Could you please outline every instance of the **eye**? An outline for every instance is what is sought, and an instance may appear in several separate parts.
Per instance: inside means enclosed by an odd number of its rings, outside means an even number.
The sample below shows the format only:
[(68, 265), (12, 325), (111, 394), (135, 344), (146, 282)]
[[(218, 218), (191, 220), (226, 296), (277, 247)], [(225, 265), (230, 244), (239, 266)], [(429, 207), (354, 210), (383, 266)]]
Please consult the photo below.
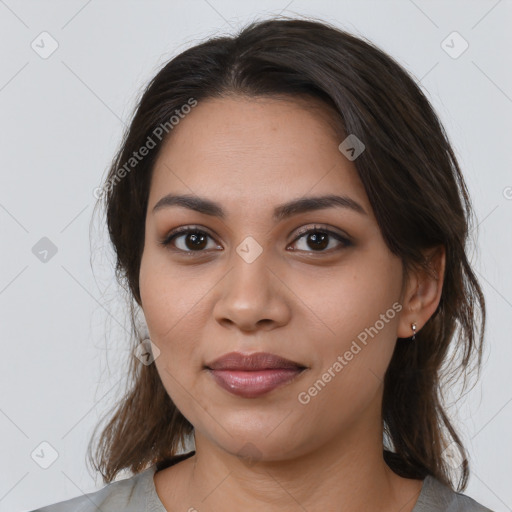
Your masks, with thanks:
[[(341, 244), (342, 248), (351, 246), (352, 242), (346, 237), (334, 231), (316, 225), (312, 228), (306, 229), (300, 231), (298, 237), (294, 240), (296, 242), (304, 238), (304, 245), (308, 244), (313, 249), (308, 252), (332, 252), (332, 250), (323, 250), (330, 245), (330, 239), (334, 239)], [(302, 250), (308, 251), (307, 248)]]
[[(204, 252), (203, 249), (207, 248), (207, 238), (213, 239), (207, 232), (192, 226), (188, 227), (180, 227), (171, 232), (164, 240), (160, 241), (160, 244), (171, 249), (171, 244), (173, 245), (172, 249), (182, 253), (191, 254), (195, 252)], [(177, 241), (176, 248), (174, 242)]]
[[(206, 231), (193, 226), (188, 226), (175, 229), (159, 242), (163, 246), (186, 255), (193, 255), (220, 246), (213, 244), (213, 247), (208, 247), (208, 238), (213, 239)], [(346, 237), (329, 229), (320, 227), (316, 225), (312, 228), (300, 230), (298, 237), (294, 240), (294, 244), (304, 238), (305, 244), (310, 244), (310, 249), (299, 249), (299, 251), (313, 252), (333, 252), (332, 246), (328, 251), (325, 250), (333, 239), (343, 248), (353, 245), (351, 241)]]

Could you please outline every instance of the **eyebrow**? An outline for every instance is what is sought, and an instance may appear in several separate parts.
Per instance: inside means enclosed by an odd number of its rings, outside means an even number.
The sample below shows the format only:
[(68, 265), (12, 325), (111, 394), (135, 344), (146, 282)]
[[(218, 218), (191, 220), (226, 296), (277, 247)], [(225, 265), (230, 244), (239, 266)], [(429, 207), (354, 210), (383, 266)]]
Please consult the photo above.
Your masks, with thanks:
[[(278, 206), (274, 209), (273, 218), (276, 222), (301, 213), (335, 207), (349, 209), (363, 215), (368, 215), (365, 209), (357, 202), (348, 196), (328, 195), (321, 196), (301, 198), (293, 200)], [(187, 194), (183, 195), (168, 194), (160, 199), (153, 208), (152, 214), (164, 208), (178, 206), (199, 212), (206, 215), (217, 217), (224, 220), (226, 218), (226, 214), (221, 205), (209, 199)]]

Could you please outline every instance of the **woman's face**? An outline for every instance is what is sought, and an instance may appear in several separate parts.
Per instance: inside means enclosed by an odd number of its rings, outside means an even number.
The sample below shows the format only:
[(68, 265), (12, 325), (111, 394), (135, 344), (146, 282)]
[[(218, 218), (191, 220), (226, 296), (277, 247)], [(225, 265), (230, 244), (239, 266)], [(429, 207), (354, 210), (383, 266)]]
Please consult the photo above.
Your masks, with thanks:
[[(198, 434), (229, 453), (236, 454), (250, 447), (264, 460), (285, 459), (317, 450), (324, 444), (379, 430), (382, 383), (397, 338), (413, 334), (400, 321), (402, 281), (402, 264), (386, 247), (354, 165), (337, 148), (342, 141), (334, 134), (324, 110), (307, 108), (296, 102), (271, 99), (229, 98), (202, 101), (174, 127), (157, 160), (150, 189), (140, 280), (142, 305), (152, 342), (161, 350), (155, 363), (167, 393)], [(293, 377), (268, 391), (250, 397), (251, 386), (236, 394), (219, 385), (213, 373), (204, 366), (228, 352), (268, 352), (301, 364), (305, 370), (279, 374)], [(286, 209), (286, 215), (273, 215), (281, 206), (294, 201), (333, 195), (346, 197), (359, 208), (332, 204), (317, 210)], [(154, 208), (167, 195), (187, 195), (216, 204), (223, 214), (200, 212), (176, 203)], [(166, 246), (161, 244), (174, 229), (190, 226), (192, 234), (179, 234)], [(244, 381), (242, 374), (231, 373), (231, 379)]]

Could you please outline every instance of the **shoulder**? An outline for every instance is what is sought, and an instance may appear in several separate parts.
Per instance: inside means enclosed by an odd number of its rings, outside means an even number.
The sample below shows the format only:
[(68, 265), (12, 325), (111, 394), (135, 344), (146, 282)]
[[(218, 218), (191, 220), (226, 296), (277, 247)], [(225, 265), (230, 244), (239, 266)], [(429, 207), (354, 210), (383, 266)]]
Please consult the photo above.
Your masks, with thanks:
[(412, 512), (435, 512), (439, 511), (448, 512), (494, 512), (474, 500), (468, 496), (454, 491), (432, 476), (427, 476), (424, 481), (423, 487), (418, 500)]
[(100, 510), (103, 512), (117, 512), (122, 509), (125, 512), (142, 512), (150, 509), (148, 507), (153, 474), (156, 469), (156, 465), (151, 467), (129, 478), (112, 482), (99, 490), (70, 499), (40, 508), (31, 512), (96, 512)]

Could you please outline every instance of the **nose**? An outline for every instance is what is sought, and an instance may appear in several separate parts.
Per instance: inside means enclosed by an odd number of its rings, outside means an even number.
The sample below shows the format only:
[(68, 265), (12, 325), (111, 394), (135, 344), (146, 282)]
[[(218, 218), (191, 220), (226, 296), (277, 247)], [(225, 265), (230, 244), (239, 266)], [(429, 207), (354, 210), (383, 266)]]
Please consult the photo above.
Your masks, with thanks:
[(214, 316), (216, 321), (224, 326), (250, 332), (261, 329), (270, 330), (286, 324), (289, 320), (291, 311), (290, 302), (290, 290), (283, 281), (277, 268), (269, 266), (266, 258), (261, 254), (256, 260), (249, 263), (237, 254), (234, 254), (232, 268), (219, 284), (221, 288), (220, 295), (214, 307)]

